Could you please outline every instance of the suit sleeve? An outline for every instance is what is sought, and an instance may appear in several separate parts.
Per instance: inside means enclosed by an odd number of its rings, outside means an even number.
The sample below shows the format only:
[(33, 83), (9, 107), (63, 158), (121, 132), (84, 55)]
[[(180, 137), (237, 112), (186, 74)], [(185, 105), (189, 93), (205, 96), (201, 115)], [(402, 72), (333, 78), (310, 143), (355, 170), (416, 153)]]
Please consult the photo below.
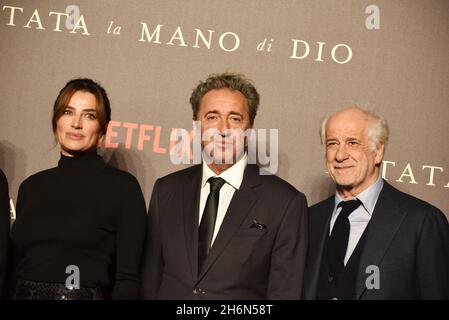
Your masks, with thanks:
[(280, 227), (277, 233), (272, 253), (268, 289), (267, 299), (287, 299), (291, 300), (303, 298), (303, 279), (308, 242), (307, 201), (305, 197), (302, 193), (297, 193), (288, 206)]
[(144, 248), (144, 254), (142, 268), (142, 278), (141, 297), (144, 299), (156, 299), (162, 278), (163, 262), (160, 228), (159, 223), (159, 185), (157, 180), (154, 186), (147, 217), (147, 235)]
[(0, 298), (1, 300), (5, 291), (5, 286), (7, 267), (8, 248), (10, 225), (10, 211), (8, 190), (8, 186), (6, 178), (0, 170)]
[(113, 299), (137, 299), (139, 296), (139, 279), (141, 258), (146, 229), (145, 225), (146, 209), (144, 198), (138, 182), (133, 176), (130, 181), (124, 182), (123, 199), (122, 208), (118, 219), (117, 232), (117, 242), (115, 284), (112, 295)]
[(423, 223), (417, 249), (417, 273), (419, 284), (421, 299), (449, 299), (449, 226), (448, 221), (442, 212), (433, 207), (431, 212), (427, 215)]

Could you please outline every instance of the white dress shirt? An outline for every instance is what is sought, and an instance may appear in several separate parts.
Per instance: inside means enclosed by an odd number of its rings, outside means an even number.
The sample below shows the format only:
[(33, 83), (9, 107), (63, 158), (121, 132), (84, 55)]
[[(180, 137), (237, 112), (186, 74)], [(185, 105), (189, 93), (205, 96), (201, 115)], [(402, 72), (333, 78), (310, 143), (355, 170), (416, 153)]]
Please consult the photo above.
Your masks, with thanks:
[(243, 176), (247, 163), (247, 153), (241, 159), (232, 166), (217, 176), (208, 166), (204, 160), (202, 166), (202, 176), (200, 200), (199, 215), (199, 220), (198, 224), (200, 225), (201, 220), (208, 196), (210, 192), (210, 186), (207, 182), (210, 177), (219, 177), (225, 180), (226, 183), (224, 183), (220, 190), (219, 197), (219, 202), (213, 237), (211, 243), (211, 247), (217, 235), (235, 191), (239, 189), (243, 180)]
[[(368, 224), (370, 220), (384, 183), (380, 175), (379, 176), (375, 183), (355, 197), (363, 203), (349, 215), (348, 219), (350, 223), (350, 231), (347, 249), (344, 261), (345, 266)], [(336, 220), (342, 208), (337, 207), (340, 202), (344, 200), (337, 191), (335, 197), (335, 205), (330, 224), (330, 228), (329, 235), (330, 235)]]

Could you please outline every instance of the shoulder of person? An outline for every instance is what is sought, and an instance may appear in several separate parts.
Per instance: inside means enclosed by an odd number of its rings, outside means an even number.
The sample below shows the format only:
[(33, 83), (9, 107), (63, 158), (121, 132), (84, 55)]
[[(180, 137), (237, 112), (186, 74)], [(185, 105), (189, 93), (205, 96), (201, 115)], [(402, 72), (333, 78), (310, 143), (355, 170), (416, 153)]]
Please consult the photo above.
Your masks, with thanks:
[(322, 212), (324, 213), (328, 213), (328, 210), (326, 210), (330, 207), (333, 208), (334, 200), (334, 194), (326, 199), (319, 202), (313, 205), (308, 208), (310, 214), (318, 214)]
[(106, 170), (106, 171), (113, 175), (114, 177), (118, 179), (120, 183), (129, 183), (133, 184), (138, 182), (137, 178), (131, 173), (127, 171), (120, 169), (119, 169), (108, 164), (107, 163)]
[(176, 183), (176, 184), (181, 183), (185, 181), (190, 181), (194, 176), (198, 174), (201, 175), (201, 165), (195, 165), (184, 169), (173, 172), (157, 179), (157, 184), (162, 185)]
[(429, 203), (423, 200), (409, 194), (401, 191), (387, 183), (385, 185), (387, 189), (386, 190), (394, 199), (396, 204), (400, 209), (405, 211), (409, 214), (424, 215), (428, 214), (432, 215), (435, 214), (440, 215), (444, 215), (442, 211), (436, 207)]
[(21, 183), (20, 188), (28, 187), (37, 185), (39, 186), (42, 184), (46, 184), (48, 183), (48, 179), (50, 178), (56, 173), (57, 167), (56, 167), (48, 169), (44, 170), (43, 170), (33, 174), (28, 177)]
[(258, 177), (255, 179), (259, 182), (272, 193), (281, 195), (291, 197), (299, 195), (305, 197), (305, 195), (295, 187), (285, 180), (276, 175), (269, 172), (263, 168), (256, 165), (248, 164), (247, 170), (252, 171), (247, 173), (253, 177), (247, 177), (250, 179), (254, 179), (254, 177)]
[(1, 169), (0, 171), (0, 185), (7, 185), (7, 179), (3, 171)]

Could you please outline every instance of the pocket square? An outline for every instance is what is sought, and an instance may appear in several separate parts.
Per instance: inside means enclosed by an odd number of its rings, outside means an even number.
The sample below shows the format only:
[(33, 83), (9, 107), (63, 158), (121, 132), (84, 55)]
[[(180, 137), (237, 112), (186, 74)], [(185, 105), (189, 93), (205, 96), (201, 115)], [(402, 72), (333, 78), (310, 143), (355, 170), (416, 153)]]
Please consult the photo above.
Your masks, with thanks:
[(250, 227), (250, 228), (265, 229), (268, 227), (264, 224), (257, 222), (257, 220), (253, 220), (253, 224)]

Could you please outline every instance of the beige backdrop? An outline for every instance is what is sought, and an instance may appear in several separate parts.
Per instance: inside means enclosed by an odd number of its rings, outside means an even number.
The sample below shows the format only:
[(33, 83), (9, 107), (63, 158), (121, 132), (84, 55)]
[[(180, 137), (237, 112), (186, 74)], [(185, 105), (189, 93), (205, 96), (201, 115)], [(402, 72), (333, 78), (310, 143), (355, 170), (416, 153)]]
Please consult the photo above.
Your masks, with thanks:
[[(435, 1), (333, 1), (235, 1), (136, 1), (24, 1), (2, 0), (0, 8), (0, 166), (8, 177), (11, 197), (15, 201), (19, 184), (30, 174), (56, 165), (60, 151), (54, 147), (50, 121), (52, 104), (61, 87), (73, 77), (90, 77), (100, 82), (108, 92), (112, 103), (113, 119), (109, 146), (118, 146), (102, 150), (109, 161), (137, 176), (148, 203), (155, 179), (182, 167), (171, 164), (167, 149), (172, 128), (191, 128), (191, 110), (188, 101), (192, 88), (210, 73), (229, 71), (242, 72), (254, 81), (261, 95), (261, 107), (255, 123), (258, 128), (279, 129), (279, 175), (306, 194), (311, 205), (333, 193), (332, 183), (326, 173), (318, 132), (319, 123), (330, 111), (356, 103), (376, 110), (386, 115), (391, 127), (391, 139), (385, 157), (384, 174), (388, 181), (400, 189), (434, 204), (449, 215), (449, 146), (448, 142), (449, 68), (449, 1)], [(151, 137), (139, 146), (139, 134)], [(209, 41), (207, 45), (200, 36), (200, 32)]]

